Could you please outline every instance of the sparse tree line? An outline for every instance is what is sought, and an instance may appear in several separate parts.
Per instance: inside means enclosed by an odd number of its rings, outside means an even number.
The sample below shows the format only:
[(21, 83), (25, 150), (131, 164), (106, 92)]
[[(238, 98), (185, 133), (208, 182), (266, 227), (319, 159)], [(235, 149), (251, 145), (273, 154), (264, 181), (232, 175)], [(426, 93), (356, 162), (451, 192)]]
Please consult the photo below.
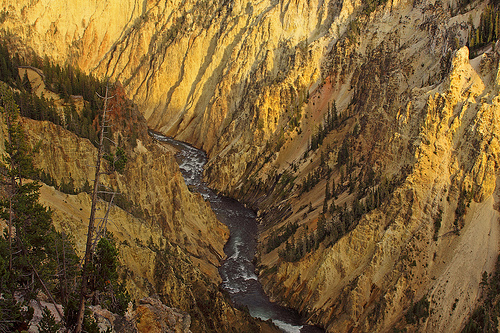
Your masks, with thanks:
[[(388, 179), (384, 178), (378, 181), (373, 170), (369, 168), (363, 175), (357, 177), (365, 181), (359, 185), (355, 196), (349, 206), (346, 202), (343, 206), (335, 205), (336, 198), (343, 190), (336, 187), (334, 179), (328, 178), (325, 187), (325, 193), (322, 210), (317, 222), (316, 230), (309, 231), (299, 228), (297, 222), (291, 224), (282, 231), (269, 238), (266, 249), (269, 252), (285, 243), (279, 251), (279, 255), (283, 260), (293, 262), (299, 260), (309, 253), (318, 249), (322, 242), (326, 248), (333, 245), (347, 233), (355, 228), (363, 215), (379, 207), (390, 198), (395, 189), (401, 185), (409, 172), (409, 168), (405, 167), (398, 176)], [(304, 220), (314, 209), (310, 203), (309, 208), (303, 215)], [(297, 235), (297, 230), (301, 231), (302, 236)], [(300, 208), (299, 211), (303, 210), (306, 206)], [(350, 182), (356, 183), (354, 179)]]
[[(332, 176), (333, 170), (329, 165), (331, 147), (327, 146), (326, 150), (321, 152), (319, 165), (305, 176), (297, 189), (299, 197), (315, 188), (320, 182), (326, 179), (323, 207), (317, 222), (315, 230), (304, 230), (297, 221), (280, 231), (270, 236), (266, 245), (267, 253), (279, 247), (278, 255), (285, 261), (298, 261), (308, 253), (317, 249), (322, 244), (327, 247), (331, 246), (348, 232), (354, 229), (363, 215), (381, 206), (390, 196), (396, 188), (402, 184), (411, 169), (407, 166), (402, 168), (400, 174), (389, 179), (380, 179), (371, 167), (366, 166), (360, 171), (355, 171), (358, 166), (353, 158), (352, 148), (361, 131), (360, 124), (356, 122), (352, 131), (344, 139), (338, 150), (336, 158), (336, 168), (341, 177), (334, 179)], [(337, 128), (342, 121), (337, 114), (335, 103), (333, 103), (333, 108), (329, 108), (324, 120), (324, 126), (320, 126), (318, 131), (311, 139), (308, 150), (316, 149), (323, 144), (323, 140), (330, 131)], [(279, 177), (274, 177), (277, 189), (291, 188), (285, 184), (293, 183), (296, 179), (293, 175), (297, 167), (291, 163), (291, 171), (287, 171)], [(334, 203), (340, 194), (346, 191), (354, 196), (351, 202), (339, 206)], [(309, 210), (303, 213), (303, 220), (314, 208), (309, 203)], [(301, 207), (300, 211), (306, 207)]]
[(367, 15), (373, 12), (378, 6), (386, 3), (388, 1), (386, 0), (365, 0), (364, 3), (363, 12)]
[[(0, 42), (0, 81), (5, 82), (14, 89), (13, 97), (19, 108), (21, 116), (36, 120), (45, 120), (61, 126), (81, 137), (89, 139), (92, 144), (97, 145), (97, 140), (99, 113), (103, 106), (102, 101), (95, 92), (105, 91), (106, 83), (82, 72), (69, 65), (62, 67), (51, 63), (47, 56), (43, 59), (33, 54), (31, 63), (27, 64), (21, 60), (18, 54), (11, 55), (6, 44)], [(26, 75), (22, 78), (19, 77), (18, 68), (22, 65), (29, 65), (43, 70), (46, 87), (55, 92), (65, 101), (64, 112), (58, 112), (54, 102), (42, 96), (40, 97), (33, 93), (30, 82)], [(113, 151), (110, 141), (106, 139), (105, 143), (106, 159), (113, 164), (117, 172), (123, 172), (127, 158), (124, 150), (120, 147)], [(84, 101), (82, 110), (78, 112), (71, 95), (78, 95), (83, 97)], [(111, 128), (107, 128), (108, 136), (112, 138)], [(125, 116), (130, 116), (130, 110), (125, 110)], [(125, 143), (119, 134), (120, 144)], [(135, 131), (132, 136), (137, 137)]]
[(498, 332), (498, 320), (500, 316), (500, 256), (499, 256), (495, 265), (495, 269), (490, 275), (484, 270), (480, 284), (481, 290), (481, 295), (480, 304), (473, 312), (463, 328), (462, 333), (466, 333), (485, 332), (489, 333)]
[[(20, 109), (21, 116), (36, 120), (47, 120), (62, 126), (80, 136), (88, 139), (95, 144), (97, 137), (94, 121), (102, 107), (102, 102), (94, 92), (104, 90), (105, 83), (68, 65), (63, 68), (50, 62), (47, 57), (43, 60), (33, 54), (31, 63), (27, 63), (21, 59), (17, 53), (13, 57), (5, 43), (0, 43), (0, 80), (17, 89), (14, 95), (15, 100)], [(44, 73), (44, 81), (47, 88), (58, 94), (69, 105), (65, 107), (64, 114), (59, 114), (53, 101), (33, 94), (31, 85), (26, 75), (21, 78), (18, 71), (19, 66), (28, 65), (41, 69)], [(85, 101), (81, 114), (76, 111), (71, 95), (81, 95)]]
[(319, 125), (317, 133), (312, 135), (308, 147), (308, 152), (317, 150), (322, 144), (327, 134), (338, 127), (342, 120), (339, 117), (335, 101), (331, 107), (329, 103), (327, 113), (324, 118), (323, 123)]
[(89, 102), (91, 109), (97, 111), (102, 109), (102, 100), (94, 93), (97, 91), (101, 92), (105, 90), (106, 82), (102, 81), (91, 75), (86, 74), (70, 65), (62, 66), (52, 63), (46, 55), (42, 61), (39, 57), (34, 56), (31, 66), (42, 69), (44, 76), (44, 81), (47, 87), (58, 94), (67, 102), (69, 102), (71, 96), (82, 96), (84, 100)]
[(293, 222), (295, 223), (288, 224), (281, 232), (279, 231), (276, 233), (271, 234), (268, 241), (267, 242), (266, 248), (266, 252), (270, 252), (278, 247), (292, 235), (293, 235), (298, 228), (298, 226), (297, 222)]
[[(64, 67), (52, 64), (46, 56), (43, 60), (35, 55), (32, 55), (31, 63), (27, 63), (20, 58), (18, 54), (11, 55), (6, 43), (0, 42), (0, 80), (5, 82), (12, 88), (14, 100), (18, 107), (21, 116), (40, 121), (46, 120), (61, 126), (83, 138), (88, 138), (92, 144), (97, 145), (97, 123), (99, 119), (99, 110), (102, 106), (102, 102), (95, 92), (104, 90), (105, 83), (68, 65)], [(47, 87), (60, 95), (67, 103), (62, 113), (57, 110), (53, 100), (49, 100), (43, 96), (40, 97), (33, 93), (30, 82), (26, 74), (21, 79), (18, 68), (24, 64), (43, 69), (44, 75), (44, 81)], [(70, 174), (66, 181), (59, 183), (41, 169), (35, 178), (68, 194), (75, 194), (81, 192), (90, 192), (90, 185), (87, 181), (81, 189), (75, 187), (73, 179)], [(105, 157), (113, 171), (123, 172), (127, 161), (127, 157), (124, 149), (120, 147), (112, 148), (110, 140), (105, 140)], [(79, 95), (84, 97), (83, 108), (79, 113), (70, 95)], [(138, 213), (137, 207), (121, 197), (118, 201), (128, 211)], [(118, 135), (120, 145), (124, 143), (120, 133)], [(107, 128), (108, 135), (112, 137), (111, 128)]]
[[(346, 180), (346, 174), (349, 181), (349, 188), (351, 194), (354, 190), (355, 182), (351, 180), (351, 175), (354, 171), (355, 164), (353, 160), (352, 147), (355, 143), (354, 139), (360, 134), (361, 130), (359, 123), (356, 122), (352, 131), (344, 139), (337, 153), (337, 167), (340, 173), (340, 182), (338, 190), (341, 194), (345, 189), (344, 184)], [(302, 182), (300, 189), (300, 194), (311, 191), (323, 178), (329, 178), (333, 170), (331, 168), (328, 163), (330, 158), (331, 146), (327, 145), (326, 150), (321, 152), (320, 159), (320, 166), (309, 173)], [(339, 117), (335, 116), (336, 112), (335, 102), (332, 107), (335, 112), (331, 113), (330, 109), (326, 118), (326, 124), (331, 124), (331, 126), (319, 127), (323, 130), (317, 133), (317, 137), (313, 135), (311, 142), (317, 142), (318, 145), (322, 145), (323, 140), (330, 131), (338, 127), (340, 123)], [(309, 150), (305, 153), (304, 157), (306, 158)]]
[(460, 191), (459, 197), (457, 201), (457, 206), (455, 210), (455, 218), (453, 224), (455, 233), (460, 235), (460, 230), (463, 226), (464, 222), (463, 219), (469, 207), (472, 200), (474, 194), (473, 191), (469, 191), (465, 189)]
[[(55, 230), (51, 222), (52, 212), (38, 202), (40, 186), (38, 182), (29, 180), (35, 178), (39, 172), (33, 163), (32, 156), (35, 152), (28, 148), (23, 130), (19, 122), (19, 109), (15, 102), (13, 90), (5, 84), (0, 83), (0, 107), (7, 130), (7, 137), (4, 141), (5, 151), (0, 168), (3, 195), (0, 201), (0, 216), (7, 224), (0, 241), (0, 332), (7, 332), (27, 329), (27, 325), (33, 314), (29, 307), (25, 306), (28, 301), (35, 298), (39, 292), (45, 293), (51, 300), (64, 306), (64, 324), (68, 329), (75, 324), (78, 301), (78, 288), (81, 266), (70, 237)], [(124, 313), (130, 299), (119, 279), (118, 272), (118, 253), (111, 234), (100, 239), (94, 251), (89, 282), (91, 294), (90, 298), (91, 304), (98, 304), (118, 313)], [(55, 332), (59, 325), (46, 309), (39, 327), (42, 332)], [(97, 325), (87, 314), (84, 324), (85, 332), (99, 332)]]
[(480, 22), (478, 27), (474, 27), (472, 20), (468, 21), (471, 28), (469, 32), (469, 40), (468, 45), (470, 49), (470, 58), (475, 57), (476, 53), (476, 50), (492, 42), (497, 41), (500, 37), (500, 13), (499, 8), (500, 8), (498, 0), (496, 4), (493, 3), (485, 7), (485, 8), (480, 18)]
[(414, 303), (412, 302), (409, 308), (405, 314), (405, 319), (408, 324), (418, 324), (422, 320), (426, 319), (429, 315), (430, 302), (425, 294), (421, 299)]

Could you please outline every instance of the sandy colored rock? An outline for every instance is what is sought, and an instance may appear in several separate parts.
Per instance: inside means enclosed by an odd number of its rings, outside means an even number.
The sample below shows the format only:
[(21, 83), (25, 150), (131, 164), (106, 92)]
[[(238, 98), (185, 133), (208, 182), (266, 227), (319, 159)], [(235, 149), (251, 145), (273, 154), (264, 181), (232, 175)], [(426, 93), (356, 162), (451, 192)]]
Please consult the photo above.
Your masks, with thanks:
[[(470, 59), (467, 47), (469, 17), (477, 27), (485, 1), (459, 10), (457, 1), (389, 1), (363, 16), (362, 1), (233, 2), (229, 3), (112, 1), (83, 3), (65, 0), (52, 7), (47, 1), (3, 2), (8, 11), (3, 26), (40, 54), (47, 54), (60, 63), (67, 61), (101, 77), (108, 75), (121, 81), (148, 121), (149, 126), (205, 149), (210, 157), (205, 177), (216, 190), (238, 197), (260, 211), (262, 226), (258, 259), (265, 288), (273, 299), (301, 311), (310, 321), (326, 327), (329, 332), (359, 331), (363, 332), (386, 331), (403, 326), (411, 331), (459, 330), (478, 301), (480, 273), (492, 271), (498, 250), (498, 134), (500, 73), (498, 48)], [(151, 216), (159, 217), (161, 229), (196, 258), (207, 257), (211, 268), (218, 257), (203, 250), (210, 244), (222, 244), (213, 240), (225, 237), (216, 224), (195, 222), (209, 210), (183, 187), (178, 173), (161, 176), (175, 163), (167, 154), (157, 166), (141, 148), (131, 162), (130, 185), (120, 176), (108, 181), (130, 195)], [(300, 185), (322, 165), (332, 169), (330, 177), (343, 191), (333, 200), (337, 207), (350, 207), (357, 192), (349, 193), (347, 186), (363, 187), (370, 169), (378, 180), (369, 190), (375, 190), (384, 179), (401, 179), (384, 203), (362, 216), (336, 244), (323, 244), (297, 262), (284, 262), (278, 254), (284, 245), (268, 253), (264, 250), (269, 236), (294, 221), (300, 225), (297, 238), (317, 228), (327, 180), (322, 178), (307, 194), (299, 194)], [(315, 152), (308, 148), (334, 102), (341, 119)], [(410, 306), (425, 295), (431, 300), (431, 315), (417, 325), (406, 325), (404, 315)], [(45, 167), (64, 178), (70, 171), (77, 184), (88, 171), (85, 167), (65, 164)], [(349, 142), (349, 168), (336, 160), (343, 142)], [(464, 192), (472, 200), (463, 217), (454, 216)], [(64, 154), (44, 143), (49, 156), (64, 162)], [(434, 223), (441, 210), (443, 219), (435, 236)], [(209, 242), (197, 236), (198, 230), (210, 233)], [(91, 151), (76, 145), (75, 152), (88, 155)], [(167, 204), (159, 199), (165, 196), (173, 199)], [(174, 209), (178, 203), (184, 206), (188, 211)], [(198, 241), (204, 242), (202, 248), (191, 245)], [(187, 221), (185, 226), (177, 224), (178, 218)], [(146, 191), (132, 191), (145, 185)]]
[[(196, 257), (202, 258), (209, 264), (215, 267), (224, 256), (223, 247), (228, 236), (227, 228), (217, 220), (210, 207), (200, 195), (191, 193), (185, 184), (172, 153), (153, 146), (152, 151), (140, 148), (130, 157), (124, 174), (102, 177), (102, 183), (109, 188), (114, 188), (140, 208), (149, 219), (148, 226), (142, 229), (152, 228), (158, 236), (152, 236), (156, 245), (161, 237), (167, 237), (169, 241), (182, 245)], [(58, 184), (72, 182), (75, 189), (81, 189), (86, 182), (90, 183), (94, 176), (93, 166), (97, 150), (87, 139), (83, 139), (49, 122), (40, 122), (24, 119), (23, 125), (31, 144), (37, 145), (42, 153), (35, 156), (36, 165), (54, 178)], [(87, 194), (79, 194), (77, 207), (82, 207), (81, 211), (70, 206), (58, 208), (67, 211), (67, 218), (81, 224), (78, 240), (84, 237), (86, 230), (86, 220), (89, 215), (90, 204)], [(124, 213), (113, 223), (124, 228), (129, 224), (120, 222), (120, 220), (135, 221), (140, 225), (140, 221)], [(120, 237), (120, 241), (136, 239), (134, 234), (141, 235), (139, 231), (129, 232), (128, 237)], [(212, 268), (211, 275), (215, 280), (219, 279), (217, 271)], [(139, 237), (146, 245), (151, 236)], [(112, 233), (123, 233), (117, 228), (113, 228)], [(56, 191), (46, 195), (57, 198)], [(51, 206), (51, 200), (46, 197), (46, 203)], [(64, 202), (63, 198), (57, 202)], [(83, 246), (83, 242), (77, 245)]]
[(136, 310), (138, 332), (146, 332), (159, 333), (163, 332), (182, 333), (190, 333), (190, 327), (191, 319), (189, 315), (168, 307), (161, 303), (160, 301), (153, 298), (147, 298), (141, 300)]
[[(332, 332), (355, 330), (366, 332), (387, 330), (402, 321), (401, 317), (412, 303), (426, 296), (430, 302), (430, 315), (417, 326), (409, 326), (412, 330), (425, 332), (446, 331), (460, 331), (479, 298), (481, 273), (493, 271), (499, 249), (498, 176), (498, 142), (497, 138), (499, 109), (496, 100), (496, 89), (484, 82), (492, 82), (489, 70), (480, 69), (488, 66), (490, 54), (469, 61), (467, 48), (462, 48), (454, 54), (449, 75), (438, 85), (413, 95), (411, 103), (400, 108), (397, 118), (400, 126), (391, 134), (392, 145), (401, 144), (400, 138), (418, 137), (414, 142), (414, 148), (408, 147), (414, 153), (406, 155), (402, 146), (397, 147), (398, 158), (374, 159), (378, 162), (386, 161), (388, 170), (401, 162), (401, 158), (407, 156), (406, 163), (411, 163), (412, 168), (404, 183), (396, 190), (387, 203), (363, 216), (355, 228), (329, 248), (321, 248), (296, 263), (276, 262), (272, 254), (264, 255), (261, 260), (265, 265), (277, 265), (276, 275), (262, 275), (266, 289), (274, 298), (309, 314), (313, 321), (319, 322)], [(469, 191), (474, 199), (463, 218), (458, 220), (458, 233), (455, 212), (461, 191)], [(444, 213), (437, 239), (433, 239), (434, 223), (439, 209)], [(308, 200), (315, 198), (312, 192)]]

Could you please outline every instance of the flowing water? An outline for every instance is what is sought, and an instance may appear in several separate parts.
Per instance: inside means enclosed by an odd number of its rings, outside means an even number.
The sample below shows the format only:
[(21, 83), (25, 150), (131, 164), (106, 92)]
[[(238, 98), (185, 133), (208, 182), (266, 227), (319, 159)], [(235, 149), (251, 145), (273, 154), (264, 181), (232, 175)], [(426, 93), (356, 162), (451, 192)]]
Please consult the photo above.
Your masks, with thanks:
[(230, 295), (232, 301), (238, 306), (246, 306), (252, 316), (266, 320), (270, 319), (284, 332), (317, 333), (325, 331), (313, 326), (306, 325), (298, 313), (271, 302), (264, 292), (255, 272), (255, 267), (252, 261), (255, 255), (256, 245), (256, 238), (258, 231), (255, 213), (235, 200), (215, 194), (202, 180), (204, 166), (207, 160), (206, 154), (202, 151), (182, 142), (166, 137), (152, 133), (153, 137), (159, 141), (165, 142), (177, 148), (179, 152), (176, 156), (182, 173), (186, 183), (191, 190), (201, 193), (203, 197), (211, 203), (212, 208), (219, 220), (228, 226), (230, 231), (230, 238), (224, 249), (227, 258), (222, 264), (219, 271), (223, 281), (222, 286)]

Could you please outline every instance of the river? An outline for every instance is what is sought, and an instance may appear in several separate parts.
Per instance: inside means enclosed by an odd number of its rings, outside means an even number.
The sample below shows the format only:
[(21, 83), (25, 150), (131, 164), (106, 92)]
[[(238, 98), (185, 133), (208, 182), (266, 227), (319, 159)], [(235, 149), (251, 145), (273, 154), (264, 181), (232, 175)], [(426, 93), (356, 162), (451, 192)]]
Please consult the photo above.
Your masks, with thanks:
[(219, 220), (228, 226), (230, 231), (230, 237), (224, 249), (227, 258), (218, 269), (223, 281), (222, 286), (229, 294), (234, 304), (238, 306), (246, 306), (252, 316), (266, 320), (271, 319), (283, 332), (292, 333), (317, 333), (325, 331), (314, 326), (307, 325), (297, 312), (288, 309), (271, 302), (264, 292), (256, 274), (256, 270), (252, 261), (255, 255), (258, 229), (255, 213), (234, 199), (217, 195), (203, 182), (203, 169), (207, 159), (205, 152), (171, 138), (152, 133), (153, 137), (159, 141), (166, 142), (179, 150), (176, 157), (186, 183), (191, 190), (199, 193), (210, 202), (212, 208)]

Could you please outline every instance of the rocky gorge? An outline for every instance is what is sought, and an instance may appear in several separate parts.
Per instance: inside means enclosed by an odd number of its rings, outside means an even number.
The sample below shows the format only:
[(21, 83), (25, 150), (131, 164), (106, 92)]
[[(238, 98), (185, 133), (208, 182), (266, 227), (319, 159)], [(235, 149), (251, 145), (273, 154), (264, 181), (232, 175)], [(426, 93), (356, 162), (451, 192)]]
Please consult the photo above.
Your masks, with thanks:
[[(79, 3), (69, 0), (54, 2), (41, 1), (2, 1), (2, 34), (14, 44), (63, 64), (67, 62), (89, 73), (119, 81), (144, 118), (143, 125), (206, 150), (209, 160), (204, 176), (211, 187), (246, 203), (259, 212), (260, 226), (257, 260), (261, 282), (272, 299), (296, 310), (329, 332), (352, 331), (370, 332), (403, 329), (411, 331), (460, 331), (480, 300), (482, 272), (493, 273), (498, 254), (498, 124), (500, 77), (498, 42), (473, 50), (469, 33), (479, 26), (487, 6), (497, 6), (496, 2), (426, 1), (172, 1), (99, 1)], [(136, 236), (144, 246), (152, 235), (154, 249), (165, 235), (191, 262), (185, 266), (196, 267), (216, 285), (220, 280), (215, 268), (223, 256), (222, 247), (228, 235), (200, 196), (189, 192), (177, 170), (172, 152), (144, 137), (133, 150), (125, 175), (106, 180), (159, 221), (151, 230), (128, 215), (116, 219), (127, 219), (129, 245)], [(92, 145), (70, 137), (55, 125), (25, 120), (34, 143), (41, 141), (44, 153), (37, 162), (57, 180), (69, 174), (80, 187), (92, 172), (81, 161), (92, 160)], [(66, 198), (44, 186), (42, 198), (55, 212), (57, 219), (78, 228), (79, 212), (70, 207), (81, 207), (82, 217), (89, 199), (83, 194)], [(137, 280), (129, 288), (146, 297), (154, 265), (151, 253), (132, 258), (139, 252), (122, 247), (122, 253), (132, 261), (151, 262), (147, 265), (130, 264)], [(416, 320), (409, 314), (419, 302), (427, 302), (428, 315)], [(229, 306), (221, 305), (225, 325), (236, 325)], [(168, 286), (171, 298), (180, 300), (180, 286)], [(63, 150), (74, 156), (64, 158)], [(73, 204), (65, 208), (64, 200)]]

